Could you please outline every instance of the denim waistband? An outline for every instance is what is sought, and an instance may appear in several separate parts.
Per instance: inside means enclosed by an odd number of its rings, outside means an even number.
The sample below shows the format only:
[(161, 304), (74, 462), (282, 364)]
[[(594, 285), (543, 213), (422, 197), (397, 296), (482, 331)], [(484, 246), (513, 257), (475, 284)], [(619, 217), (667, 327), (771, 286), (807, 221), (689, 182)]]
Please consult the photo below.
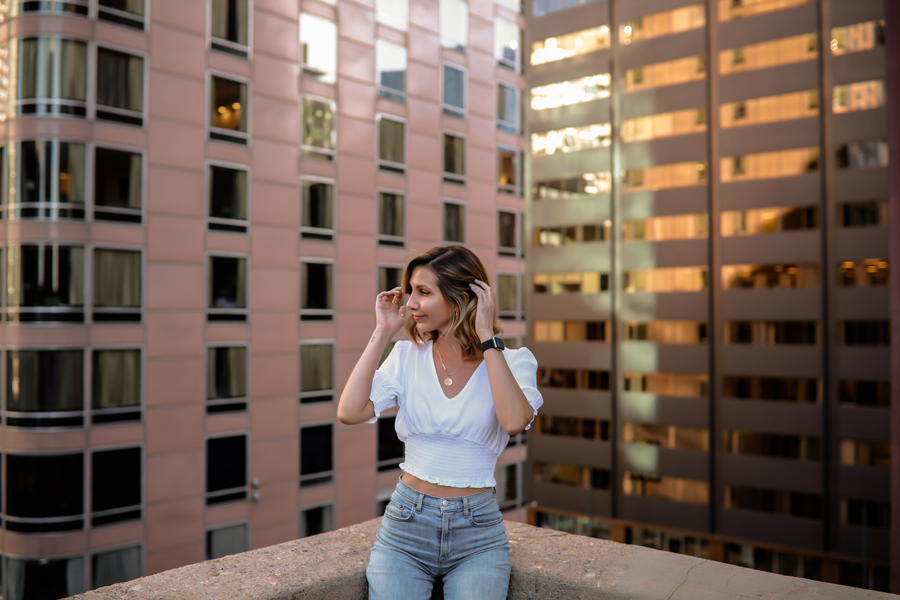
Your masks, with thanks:
[(487, 489), (474, 494), (442, 498), (422, 493), (407, 485), (400, 478), (393, 494), (398, 495), (419, 512), (424, 508), (437, 508), (444, 512), (453, 511), (462, 511), (467, 514), (472, 510), (493, 499), (495, 494), (494, 489)]

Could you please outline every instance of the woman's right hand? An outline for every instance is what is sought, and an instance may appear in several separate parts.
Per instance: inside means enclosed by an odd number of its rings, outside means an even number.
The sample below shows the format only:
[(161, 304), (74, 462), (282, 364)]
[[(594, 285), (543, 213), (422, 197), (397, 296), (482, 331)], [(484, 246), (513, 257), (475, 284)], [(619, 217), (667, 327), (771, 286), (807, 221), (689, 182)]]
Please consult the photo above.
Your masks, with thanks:
[(376, 328), (388, 332), (392, 337), (398, 333), (406, 321), (407, 307), (398, 305), (403, 295), (400, 286), (391, 290), (379, 293), (376, 299)]

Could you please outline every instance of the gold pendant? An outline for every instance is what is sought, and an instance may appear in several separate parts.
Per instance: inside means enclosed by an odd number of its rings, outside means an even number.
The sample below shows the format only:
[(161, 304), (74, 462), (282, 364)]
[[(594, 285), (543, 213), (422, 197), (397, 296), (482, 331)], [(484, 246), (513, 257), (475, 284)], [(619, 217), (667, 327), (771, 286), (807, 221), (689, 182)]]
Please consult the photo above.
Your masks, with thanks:
[(444, 385), (448, 387), (452, 385), (453, 383), (452, 379), (448, 376), (448, 377), (444, 379)]

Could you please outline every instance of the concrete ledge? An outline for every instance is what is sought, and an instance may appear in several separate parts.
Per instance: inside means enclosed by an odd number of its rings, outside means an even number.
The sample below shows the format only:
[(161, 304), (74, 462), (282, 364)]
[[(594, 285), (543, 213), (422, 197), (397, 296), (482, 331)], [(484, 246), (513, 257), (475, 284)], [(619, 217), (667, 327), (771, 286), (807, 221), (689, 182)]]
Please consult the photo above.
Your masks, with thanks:
[[(512, 547), (513, 571), (508, 599), (561, 599), (712, 600), (736, 598), (810, 600), (855, 600), (900, 598), (892, 595), (761, 572), (710, 561), (629, 545), (625, 545), (508, 522), (506, 526)], [(364, 600), (367, 596), (365, 569), (380, 519), (374, 520), (317, 536), (180, 568), (74, 596), (79, 600), (142, 600), (175, 599), (208, 600), (236, 599), (241, 600)]]

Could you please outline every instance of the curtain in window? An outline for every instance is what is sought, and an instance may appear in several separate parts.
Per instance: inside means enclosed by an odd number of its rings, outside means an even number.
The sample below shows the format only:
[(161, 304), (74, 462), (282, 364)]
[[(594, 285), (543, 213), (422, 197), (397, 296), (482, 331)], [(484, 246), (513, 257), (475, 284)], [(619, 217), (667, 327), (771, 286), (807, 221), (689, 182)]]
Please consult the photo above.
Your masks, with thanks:
[(62, 250), (65, 254), (56, 258), (55, 262), (59, 264), (66, 254), (68, 255), (69, 279), (69, 306), (78, 307), (84, 306), (84, 248), (80, 246), (62, 247), (55, 246), (53, 250)]
[[(46, 87), (46, 81), (42, 82), (41, 73), (47, 78), (47, 68), (44, 69), (39, 72), (38, 63), (40, 40), (36, 38), (22, 39), (20, 45), (21, 63), (21, 69), (19, 73), (19, 92), (18, 97), (21, 99), (39, 97), (39, 84), (44, 83), (42, 88)], [(43, 90), (41, 95), (45, 95), (47, 91)], [(46, 52), (46, 40), (44, 40), (45, 50)]]
[(300, 358), (301, 378), (301, 392), (329, 390), (333, 388), (333, 367), (332, 362), (333, 346), (329, 344), (306, 344), (301, 346)]
[(228, 0), (212, 0), (211, 36), (228, 40)]
[(141, 376), (140, 351), (136, 350), (100, 350), (94, 352), (93, 370), (93, 396), (92, 405), (94, 409), (100, 409), (138, 406), (140, 402)]
[(141, 257), (139, 252), (104, 249), (94, 249), (94, 307), (139, 308), (141, 304)]
[(86, 43), (54, 38), (50, 44), (59, 45), (59, 98), (81, 101), (86, 101), (87, 67), (87, 47)]
[(98, 553), (93, 558), (93, 587), (97, 588), (131, 580), (142, 576), (141, 547), (133, 547), (108, 552)]
[(81, 350), (40, 351), (34, 350), (8, 351), (8, 409), (12, 411), (30, 412), (35, 411), (64, 411), (81, 410), (83, 406), (83, 354)]
[[(47, 142), (49, 148), (58, 144), (59, 152), (59, 184), (58, 201), (64, 203), (85, 204), (85, 175), (86, 171), (85, 154), (85, 145), (78, 143), (58, 142), (60, 143)], [(49, 171), (51, 165), (44, 163), (45, 172)]]
[(238, 398), (247, 396), (246, 373), (246, 349), (242, 347), (217, 347), (208, 349), (207, 366), (207, 399)]
[(444, 172), (460, 175), (465, 175), (465, 142), (463, 138), (444, 134)]
[(71, 596), (84, 592), (86, 589), (84, 574), (84, 559), (79, 557), (67, 559), (66, 566), (67, 593)]
[(210, 531), (208, 535), (208, 551), (210, 559), (219, 558), (229, 555), (244, 552), (248, 550), (248, 543), (247, 526), (244, 524)]
[(404, 236), (404, 207), (403, 196), (389, 193), (381, 193), (379, 228), (379, 233), (385, 235), (400, 236)]
[(405, 125), (403, 123), (383, 118), (380, 122), (379, 129), (379, 159), (396, 163), (405, 163), (404, 138), (405, 138), (404, 129)]
[(143, 103), (143, 58), (106, 49), (101, 47), (98, 51), (98, 77), (97, 100), (99, 105), (141, 112)]
[(8, 558), (6, 566), (6, 580), (7, 596), (8, 600), (24, 600), (25, 568), (25, 561), (20, 559)]
[(247, 308), (247, 259), (239, 259), (237, 262), (237, 308)]

